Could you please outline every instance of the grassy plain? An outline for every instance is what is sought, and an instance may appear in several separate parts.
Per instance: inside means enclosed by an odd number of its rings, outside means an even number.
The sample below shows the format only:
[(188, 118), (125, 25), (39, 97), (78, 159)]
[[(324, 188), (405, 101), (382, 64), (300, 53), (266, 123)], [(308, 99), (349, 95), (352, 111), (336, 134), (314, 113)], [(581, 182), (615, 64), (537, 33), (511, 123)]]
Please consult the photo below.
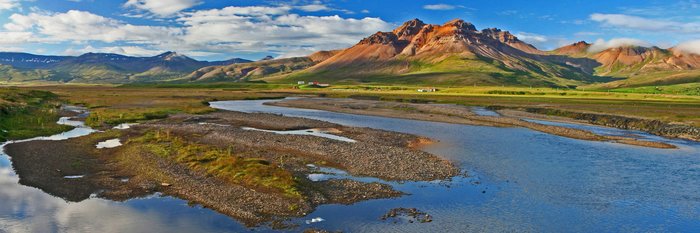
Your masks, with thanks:
[(674, 122), (697, 126), (700, 126), (700, 96), (696, 95), (655, 94), (606, 91), (589, 91), (565, 89), (538, 88), (498, 87), (469, 87), (441, 88), (436, 92), (419, 93), (416, 89), (425, 87), (395, 86), (345, 86), (311, 90), (300, 90), (300, 92), (307, 93), (321, 94), (330, 97), (355, 97), (386, 100), (391, 101), (451, 103), (456, 104), (482, 106), (533, 107), (567, 110), (575, 112), (598, 113), (660, 120), (666, 122)]
[(316, 95), (338, 98), (348, 97), (378, 99), (390, 101), (452, 103), (456, 104), (482, 106), (539, 107), (582, 112), (599, 113), (652, 119), (700, 126), (700, 95), (695, 95), (692, 91), (680, 92), (645, 93), (645, 89), (625, 89), (606, 91), (542, 88), (484, 86), (439, 87), (437, 92), (418, 93), (417, 89), (431, 86), (387, 85), (334, 85), (328, 88), (297, 88), (293, 85), (248, 83), (229, 83), (227, 84), (209, 84), (117, 86), (88, 86), (84, 85), (36, 86), (22, 88), (50, 91), (71, 104), (81, 104), (91, 108), (92, 115), (88, 121), (91, 126), (112, 125), (119, 123), (161, 118), (173, 113), (204, 113), (213, 111), (206, 103), (213, 100), (234, 100), (268, 98), (276, 98), (293, 95)]
[(246, 88), (237, 88), (229, 89), (225, 88), (199, 87), (194, 88), (183, 85), (178, 88), (147, 86), (127, 86), (123, 87), (113, 86), (85, 85), (59, 85), (55, 86), (36, 86), (22, 87), (28, 89), (36, 89), (49, 91), (58, 95), (65, 101), (71, 104), (89, 107), (91, 114), (86, 120), (87, 124), (93, 127), (111, 126), (127, 122), (136, 122), (145, 120), (165, 118), (170, 114), (179, 113), (201, 114), (210, 112), (215, 110), (208, 107), (208, 101), (266, 98), (274, 98), (282, 95), (274, 93), (266, 93), (263, 88), (256, 88), (254, 92)]
[(60, 103), (58, 97), (50, 92), (18, 89), (14, 88), (0, 88), (0, 141), (24, 139), (38, 136), (54, 134), (71, 129), (69, 126), (55, 124), (59, 118), (59, 111)]

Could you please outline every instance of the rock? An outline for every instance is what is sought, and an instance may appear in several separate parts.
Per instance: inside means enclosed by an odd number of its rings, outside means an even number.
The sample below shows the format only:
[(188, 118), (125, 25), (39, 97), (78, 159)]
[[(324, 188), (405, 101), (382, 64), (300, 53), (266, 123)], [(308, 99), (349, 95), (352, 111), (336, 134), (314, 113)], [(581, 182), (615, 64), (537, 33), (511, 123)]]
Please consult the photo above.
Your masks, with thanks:
[(384, 221), (389, 219), (393, 219), (393, 223), (397, 223), (404, 219), (409, 223), (419, 222), (420, 223), (428, 223), (433, 221), (432, 216), (415, 208), (396, 208), (392, 209), (380, 218)]

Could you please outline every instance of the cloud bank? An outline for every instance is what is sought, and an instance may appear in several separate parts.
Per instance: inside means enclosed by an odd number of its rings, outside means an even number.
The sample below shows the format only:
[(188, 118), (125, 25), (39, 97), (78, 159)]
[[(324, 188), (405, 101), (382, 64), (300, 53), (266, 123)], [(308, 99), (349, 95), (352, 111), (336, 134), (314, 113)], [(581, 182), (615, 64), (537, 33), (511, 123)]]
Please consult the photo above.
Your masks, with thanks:
[(683, 22), (661, 19), (653, 19), (621, 14), (604, 14), (596, 13), (589, 16), (591, 20), (602, 23), (604, 25), (624, 29), (630, 29), (654, 32), (669, 32), (692, 33), (700, 33), (700, 23), (694, 22)]
[(129, 8), (134, 8), (147, 11), (159, 16), (163, 17), (170, 16), (183, 10), (188, 9), (194, 6), (201, 4), (202, 2), (198, 0), (128, 0), (123, 6)]
[(424, 5), (423, 8), (427, 10), (452, 10), (458, 8), (462, 8), (463, 6), (454, 5), (444, 4), (432, 4), (428, 5)]
[[(353, 44), (366, 36), (378, 31), (390, 30), (393, 26), (379, 18), (344, 18), (337, 15), (325, 16), (303, 16), (292, 13), (294, 6), (255, 6), (243, 7), (231, 6), (225, 8), (176, 13), (173, 26), (158, 26), (136, 25), (84, 11), (72, 10), (63, 13), (41, 12), (34, 12), (26, 14), (14, 14), (9, 17), (9, 22), (3, 25), (6, 31), (0, 33), (4, 40), (0, 42), (0, 46), (9, 44), (30, 42), (37, 43), (80, 43), (97, 42), (114, 43), (120, 45), (102, 48), (85, 48), (101, 51), (122, 51), (130, 55), (138, 55), (149, 54), (154, 51), (170, 50), (174, 48), (186, 53), (215, 54), (265, 51), (278, 55), (307, 53), (311, 51), (342, 48)], [(146, 5), (148, 1), (139, 1)], [(74, 49), (65, 53), (78, 51)]]
[(638, 39), (630, 38), (615, 38), (607, 41), (602, 39), (599, 39), (590, 46), (588, 50), (590, 52), (599, 52), (607, 49), (620, 47), (627, 46), (637, 46), (648, 47), (653, 46), (649, 43)]
[(692, 41), (688, 41), (681, 43), (674, 48), (677, 49), (677, 50), (683, 52), (696, 54), (700, 55), (700, 40), (690, 40)]
[(19, 7), (20, 6), (19, 1), (20, 0), (0, 0), (0, 11), (5, 10), (7, 10)]

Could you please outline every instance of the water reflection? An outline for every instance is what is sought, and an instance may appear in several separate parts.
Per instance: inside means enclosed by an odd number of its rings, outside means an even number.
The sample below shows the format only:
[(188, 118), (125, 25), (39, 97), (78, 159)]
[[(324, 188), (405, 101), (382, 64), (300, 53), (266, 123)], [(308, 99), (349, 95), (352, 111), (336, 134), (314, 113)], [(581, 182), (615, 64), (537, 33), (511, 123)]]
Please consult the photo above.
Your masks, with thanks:
[(259, 129), (248, 127), (242, 127), (242, 129), (247, 130), (259, 131), (287, 135), (305, 135), (321, 137), (335, 140), (353, 143), (357, 141), (346, 137), (339, 136), (332, 134), (334, 130), (315, 129), (293, 130), (280, 131), (278, 130), (269, 130)]
[[(153, 196), (148, 198), (130, 200), (125, 202), (115, 202), (107, 200), (92, 198), (79, 202), (68, 202), (61, 198), (52, 196), (36, 188), (20, 185), (19, 178), (12, 168), (10, 160), (4, 151), (4, 146), (10, 142), (0, 145), (0, 232), (219, 232), (244, 231), (248, 230), (230, 218), (207, 209), (189, 207), (186, 201), (168, 197)], [(68, 118), (61, 118), (58, 123), (77, 127), (67, 132), (45, 137), (40, 137), (20, 141), (43, 140), (63, 140), (87, 135), (95, 131), (79, 121), (75, 121)]]
[[(642, 230), (687, 231), (700, 228), (700, 148), (700, 144), (682, 140), (663, 139), (646, 133), (592, 126), (579, 127), (610, 134), (635, 134), (644, 138), (661, 140), (679, 146), (677, 150), (654, 149), (604, 142), (584, 141), (556, 136), (521, 128), (494, 128), (385, 118), (270, 106), (261, 106), (264, 101), (251, 102), (228, 101), (212, 103), (212, 107), (250, 112), (265, 112), (323, 120), (346, 125), (377, 128), (421, 135), (437, 139), (441, 141), (424, 149), (445, 156), (459, 163), (480, 181), (476, 185), (469, 179), (457, 179), (449, 183), (450, 188), (418, 183), (395, 184), (397, 188), (413, 195), (395, 200), (376, 200), (349, 206), (323, 206), (313, 213), (326, 219), (321, 225), (331, 230), (338, 229), (348, 231), (377, 231), (388, 230), (419, 232), (424, 231), (522, 231), (566, 232), (575, 231), (622, 231), (633, 232)], [(387, 226), (374, 220), (388, 209), (396, 207), (416, 207), (433, 215), (435, 220), (433, 224)]]
[[(261, 111), (323, 120), (346, 125), (368, 127), (417, 134), (438, 139), (440, 143), (428, 146), (424, 150), (445, 156), (458, 163), (469, 172), (470, 177), (457, 177), (448, 182), (421, 182), (391, 183), (397, 190), (412, 194), (400, 198), (367, 201), (351, 205), (323, 205), (307, 217), (292, 220), (301, 226), (297, 231), (310, 227), (351, 232), (461, 232), (466, 231), (489, 232), (517, 231), (546, 232), (589, 232), (692, 231), (700, 228), (700, 149), (698, 143), (679, 140), (663, 139), (679, 146), (679, 150), (665, 150), (637, 147), (612, 143), (583, 141), (555, 136), (520, 128), (493, 128), (353, 115), (312, 110), (294, 109), (262, 105), (263, 101), (228, 101), (212, 103), (212, 107), (244, 111)], [(72, 203), (49, 195), (37, 189), (20, 185), (7, 158), (0, 150), (0, 229), (11, 232), (206, 232), (249, 231), (230, 218), (206, 209), (189, 207), (185, 201), (173, 198), (155, 196), (148, 198), (117, 202), (91, 198), (78, 203)], [(379, 217), (395, 207), (414, 207), (433, 215), (434, 222), (426, 224), (393, 224), (380, 221)], [(320, 167), (318, 174), (348, 177), (341, 171), (324, 170)], [(79, 135), (88, 131), (73, 131), (53, 139)], [(643, 137), (654, 137), (640, 132), (632, 132)], [(355, 178), (360, 180), (377, 181), (372, 178)], [(609, 133), (630, 133), (614, 130)], [(270, 231), (266, 227), (255, 231)], [(310, 221), (321, 217), (324, 221)]]

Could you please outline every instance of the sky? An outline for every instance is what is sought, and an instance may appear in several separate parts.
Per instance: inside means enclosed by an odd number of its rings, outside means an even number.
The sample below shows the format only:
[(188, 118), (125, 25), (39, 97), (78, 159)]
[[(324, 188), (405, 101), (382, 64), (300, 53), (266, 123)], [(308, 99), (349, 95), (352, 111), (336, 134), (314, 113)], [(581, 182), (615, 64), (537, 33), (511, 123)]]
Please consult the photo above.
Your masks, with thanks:
[(406, 21), (417, 18), (431, 24), (441, 24), (456, 18), (471, 22), (479, 29), (494, 27), (509, 31), (521, 39), (543, 50), (550, 50), (564, 45), (583, 40), (594, 43), (594, 48), (601, 49), (623, 45), (657, 46), (664, 48), (676, 46), (690, 52), (700, 53), (700, 0), (611, 0), (607, 1), (579, 0), (513, 0), (501, 1), (483, 0), (443, 1), (423, 0), (293, 0), (289, 1), (265, 0), (22, 0), (0, 0), (0, 51), (23, 52), (52, 55), (78, 55), (89, 52), (106, 52), (137, 56), (152, 56), (168, 51), (174, 51), (201, 60), (223, 60), (236, 57), (257, 60), (269, 55), (276, 57), (305, 56), (315, 51), (345, 48), (378, 31), (389, 31)]

